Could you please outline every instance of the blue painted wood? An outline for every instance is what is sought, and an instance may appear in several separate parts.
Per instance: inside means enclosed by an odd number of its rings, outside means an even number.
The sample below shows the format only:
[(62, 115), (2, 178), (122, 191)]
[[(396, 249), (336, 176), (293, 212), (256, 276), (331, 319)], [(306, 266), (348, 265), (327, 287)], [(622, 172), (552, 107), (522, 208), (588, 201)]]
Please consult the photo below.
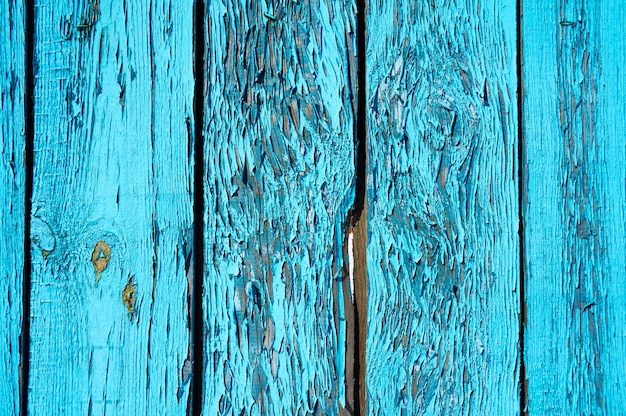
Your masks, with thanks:
[(367, 363), (367, 415), (432, 415), (439, 414), (472, 415), (513, 415), (519, 413), (519, 240), (518, 233), (516, 69), (516, 2), (482, 2), (473, 0), (416, 2), (369, 0), (367, 18), (368, 191), (368, 240), (367, 244), (368, 302)]
[(0, 313), (3, 318), (3, 324), (0, 329), (0, 415), (20, 415), (20, 344), (19, 339), (22, 329), (22, 301), (24, 254), (24, 204), (25, 180), (24, 157), (25, 140), (24, 95), (25, 79), (24, 62), (25, 40), (25, 19), (23, 2), (10, 0), (1, 0), (0, 5), (0, 237)]
[(88, 1), (36, 0), (35, 5), (35, 124), (32, 229), (32, 282), (29, 414), (93, 414), (182, 415), (187, 414), (191, 376), (190, 313), (192, 258), (193, 82), (192, 1), (123, 2), (111, 0)]
[(231, 414), (318, 414), (337, 415), (347, 403), (345, 387), (346, 349), (346, 307), (343, 292), (347, 285), (342, 270), (346, 219), (354, 198), (353, 83), (354, 79), (354, 5), (353, 1), (306, 0), (290, 2), (211, 1), (207, 3), (206, 20), (207, 28), (205, 122), (205, 227), (206, 265), (204, 304), (205, 346), (204, 415)]
[(525, 354), (529, 415), (561, 415), (622, 414), (626, 406), (626, 331), (623, 321), (626, 314), (626, 148), (625, 144), (626, 118), (626, 75), (623, 64), (626, 59), (626, 12), (621, 1), (598, 2), (585, 0), (548, 2), (522, 1), (523, 82), (524, 86), (523, 119), (526, 167), (524, 216), (526, 225), (525, 232), (526, 307)]

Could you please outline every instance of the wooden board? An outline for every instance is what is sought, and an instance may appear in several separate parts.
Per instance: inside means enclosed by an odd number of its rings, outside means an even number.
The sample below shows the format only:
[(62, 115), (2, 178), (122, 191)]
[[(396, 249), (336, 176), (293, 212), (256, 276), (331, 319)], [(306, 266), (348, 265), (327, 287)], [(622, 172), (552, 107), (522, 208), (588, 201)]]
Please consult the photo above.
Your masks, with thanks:
[(368, 247), (367, 414), (453, 415), (519, 414), (519, 240), (518, 233), (516, 66), (516, 2), (442, 1), (417, 2), (373, 0), (368, 2), (367, 27), (368, 182)]
[(621, 1), (595, 2), (580, 0), (554, 2), (524, 1), (522, 26), (524, 99), (523, 118), (526, 167), (524, 216), (527, 225), (525, 233), (526, 306), (525, 355), (528, 396), (528, 413), (532, 415), (590, 414), (621, 414), (626, 406), (626, 335), (623, 322), (626, 312), (626, 168), (625, 132), (626, 128), (626, 75), (623, 64), (626, 54), (626, 12)]
[(30, 354), (29, 414), (157, 414), (180, 415), (187, 414), (191, 374), (190, 317), (190, 287), (192, 266), (193, 108), (193, 1), (120, 2), (111, 0), (83, 1), (36, 0), (35, 7), (34, 173), (32, 219), (32, 289)]
[(13, 415), (20, 415), (20, 361), (21, 357), (20, 336), (22, 329), (22, 296), (24, 263), (25, 177), (24, 155), (25, 143), (25, 123), (24, 102), (25, 74), (24, 70), (25, 32), (25, 12), (23, 2), (10, 0), (1, 0), (0, 5), (0, 208), (0, 254), (0, 313), (3, 318), (0, 337), (0, 414)]
[(204, 414), (322, 414), (335, 415), (347, 404), (344, 372), (353, 362), (346, 362), (346, 302), (344, 298), (343, 248), (348, 211), (354, 201), (354, 91), (354, 5), (351, 1), (305, 0), (289, 2), (210, 1), (206, 13), (205, 179), (205, 244), (206, 272), (204, 282), (205, 359), (204, 364)]

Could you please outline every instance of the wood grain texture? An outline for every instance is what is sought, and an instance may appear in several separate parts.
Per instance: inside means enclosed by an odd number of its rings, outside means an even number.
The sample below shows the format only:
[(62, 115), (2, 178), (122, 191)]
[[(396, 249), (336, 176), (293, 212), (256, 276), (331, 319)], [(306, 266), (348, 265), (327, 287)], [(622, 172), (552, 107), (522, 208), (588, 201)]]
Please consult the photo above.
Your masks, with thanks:
[(1, 0), (0, 5), (0, 236), (0, 313), (4, 320), (0, 334), (0, 415), (20, 415), (20, 336), (22, 329), (22, 298), (24, 261), (25, 177), (24, 157), (25, 139), (24, 91), (25, 85), (24, 57), (25, 45), (25, 12), (23, 2), (10, 0)]
[(36, 0), (35, 5), (35, 123), (32, 234), (31, 370), (29, 389), (29, 414), (157, 414), (182, 415), (187, 413), (191, 373), (190, 314), (192, 241), (193, 101), (193, 1), (156, 1), (148, 2)]
[(206, 266), (204, 304), (205, 316), (204, 415), (231, 414), (336, 415), (345, 404), (345, 313), (342, 251), (347, 214), (354, 200), (353, 83), (354, 79), (354, 3), (350, 1), (305, 0), (288, 2), (209, 1), (206, 13), (207, 64), (205, 114), (205, 247)]
[(526, 176), (525, 183), (525, 235), (526, 303), (527, 315), (525, 346), (528, 393), (528, 410), (530, 415), (603, 415), (622, 414), (626, 405), (626, 334), (623, 321), (626, 314), (626, 144), (626, 73), (622, 64), (626, 59), (626, 12), (621, 1), (562, 1), (554, 2), (524, 1), (522, 26), (524, 99), (523, 110)]
[(415, 2), (373, 0), (368, 3), (367, 22), (368, 154), (368, 250), (367, 415), (411, 414), (508, 415), (519, 414), (519, 247), (518, 226), (515, 2), (443, 1)]

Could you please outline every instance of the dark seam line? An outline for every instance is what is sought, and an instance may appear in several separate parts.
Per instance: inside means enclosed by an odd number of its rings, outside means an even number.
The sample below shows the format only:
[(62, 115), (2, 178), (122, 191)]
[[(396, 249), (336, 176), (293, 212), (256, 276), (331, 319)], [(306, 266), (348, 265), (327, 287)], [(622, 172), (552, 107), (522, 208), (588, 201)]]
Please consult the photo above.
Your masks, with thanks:
[(22, 332), (20, 338), (20, 352), (21, 356), (20, 365), (20, 414), (26, 416), (28, 412), (28, 394), (30, 363), (30, 313), (31, 291), (31, 267), (32, 263), (30, 242), (33, 183), (34, 155), (34, 56), (34, 17), (35, 11), (34, 0), (26, 0), (24, 4), (24, 15), (25, 19), (24, 26), (25, 47), (24, 64), (24, 122), (25, 144), (24, 153), (25, 185), (24, 214), (24, 255), (22, 299)]
[[(368, 145), (367, 141), (366, 80), (366, 18), (367, 0), (357, 0), (357, 93), (356, 136), (356, 149), (355, 172), (356, 176), (355, 187), (355, 199), (350, 226), (354, 227), (361, 217), (364, 211), (367, 195), (367, 155)], [(358, 314), (362, 310), (367, 310), (360, 303), (355, 296), (354, 320), (354, 416), (365, 414), (365, 405), (361, 399), (361, 391), (366, 387), (361, 385), (364, 379), (365, 363), (361, 363), (362, 352), (366, 347), (361, 341), (361, 319), (367, 319), (367, 314)], [(355, 283), (367, 284), (366, 278), (359, 278), (355, 277)], [(366, 265), (362, 268), (367, 276)], [(367, 222), (367, 217), (362, 219)]]
[(203, 0), (196, 0), (194, 4), (194, 73), (195, 77), (194, 94), (194, 233), (194, 264), (193, 297), (193, 378), (191, 407), (193, 415), (200, 415), (202, 411), (204, 388), (203, 390), (204, 372), (204, 318), (203, 310), (204, 276), (204, 136), (203, 132), (204, 120), (205, 48), (206, 43), (204, 19), (205, 11), (205, 5)]
[(357, 0), (357, 89), (356, 140), (356, 166), (355, 201), (353, 211), (354, 222), (359, 220), (365, 206), (367, 169), (366, 163), (367, 157), (366, 90), (366, 45), (365, 43), (366, 31), (365, 27), (366, 23), (365, 12), (366, 14), (366, 0)]
[(519, 300), (520, 310), (519, 333), (520, 374), (519, 378), (520, 400), (520, 415), (527, 415), (527, 390), (526, 369), (524, 353), (525, 345), (525, 326), (527, 321), (525, 295), (525, 249), (524, 242), (525, 238), (524, 227), (524, 193), (525, 185), (524, 181), (525, 171), (524, 137), (523, 120), (523, 101), (522, 50), (522, 0), (516, 1), (516, 32), (517, 42), (516, 46), (517, 52), (517, 84), (518, 142), (518, 179), (518, 222), (520, 274), (519, 283)]

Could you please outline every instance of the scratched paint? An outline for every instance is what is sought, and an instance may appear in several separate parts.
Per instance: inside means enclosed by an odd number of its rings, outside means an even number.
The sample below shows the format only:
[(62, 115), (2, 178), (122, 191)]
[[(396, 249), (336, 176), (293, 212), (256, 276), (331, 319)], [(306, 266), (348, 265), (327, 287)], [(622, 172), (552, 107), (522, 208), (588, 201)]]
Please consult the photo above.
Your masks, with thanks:
[(29, 414), (154, 414), (187, 415), (190, 384), (190, 291), (192, 247), (193, 95), (193, 1), (120, 2), (111, 0), (39, 1), (35, 1), (34, 68), (34, 151), (32, 231), (32, 267)]
[(20, 339), (22, 316), (22, 290), (24, 259), (24, 204), (25, 180), (24, 157), (24, 131), (25, 127), (24, 112), (24, 52), (25, 48), (24, 15), (24, 4), (18, 1), (4, 0), (0, 2), (0, 239), (0, 313), (4, 321), (0, 332), (0, 414), (15, 415), (20, 414)]
[(626, 150), (624, 133), (626, 129), (626, 76), (623, 65), (626, 54), (625, 13), (622, 2), (563, 1), (554, 2), (524, 1), (522, 26), (524, 99), (523, 116), (526, 167), (525, 218), (526, 322), (525, 355), (529, 415), (594, 414), (622, 414), (626, 405), (626, 334), (623, 323), (626, 312), (626, 209)]
[(368, 2), (367, 26), (368, 184), (368, 230), (367, 255), (368, 277), (367, 384), (367, 415), (401, 414), (510, 415), (519, 414), (519, 240), (518, 236), (516, 68), (515, 2), (443, 1), (415, 2), (375, 0)]
[(227, 414), (337, 414), (345, 402), (345, 318), (343, 262), (343, 246), (347, 216), (354, 199), (354, 89), (354, 2), (346, 1), (306, 0), (295, 2), (210, 1), (207, 5), (207, 31), (205, 121), (205, 229), (206, 263), (204, 307), (205, 312), (204, 415)]

